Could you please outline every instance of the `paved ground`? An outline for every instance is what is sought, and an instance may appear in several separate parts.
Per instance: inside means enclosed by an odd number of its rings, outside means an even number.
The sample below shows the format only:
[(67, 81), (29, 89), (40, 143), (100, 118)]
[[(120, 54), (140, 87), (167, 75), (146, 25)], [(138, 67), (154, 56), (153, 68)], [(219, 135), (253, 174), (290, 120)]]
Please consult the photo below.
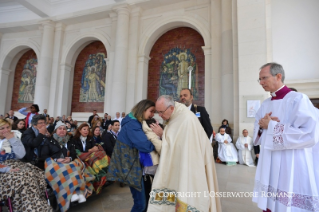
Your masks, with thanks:
[[(120, 187), (117, 183), (107, 187), (103, 189), (102, 194), (88, 198), (86, 202), (75, 206), (69, 209), (70, 212), (129, 212), (133, 204), (132, 196), (128, 187)], [(227, 166), (222, 164), (216, 164), (216, 169), (218, 177), (219, 190), (225, 192), (252, 192), (254, 185), (254, 179), (256, 168), (254, 167), (249, 167), (242, 165), (231, 166)], [(222, 210), (224, 212), (231, 212), (235, 211), (244, 212), (250, 212), (263, 211), (257, 207), (255, 203), (252, 202), (250, 197), (245, 198), (245, 197), (238, 198), (234, 197), (230, 197), (226, 198), (221, 198)]]

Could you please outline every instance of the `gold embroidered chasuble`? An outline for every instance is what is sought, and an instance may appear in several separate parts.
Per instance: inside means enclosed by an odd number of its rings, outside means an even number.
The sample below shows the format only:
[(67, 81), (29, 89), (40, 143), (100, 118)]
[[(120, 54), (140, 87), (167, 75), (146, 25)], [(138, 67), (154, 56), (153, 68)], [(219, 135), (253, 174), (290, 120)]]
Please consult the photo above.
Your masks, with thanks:
[(180, 212), (197, 211), (210, 212), (221, 211), (220, 199), (214, 196), (214, 192), (218, 192), (218, 185), (213, 154), (213, 150), (205, 132), (198, 119), (185, 105), (175, 102), (175, 108), (164, 130), (162, 138), (162, 147), (159, 165), (153, 182), (151, 195), (148, 208), (149, 212), (169, 212), (176, 211)]

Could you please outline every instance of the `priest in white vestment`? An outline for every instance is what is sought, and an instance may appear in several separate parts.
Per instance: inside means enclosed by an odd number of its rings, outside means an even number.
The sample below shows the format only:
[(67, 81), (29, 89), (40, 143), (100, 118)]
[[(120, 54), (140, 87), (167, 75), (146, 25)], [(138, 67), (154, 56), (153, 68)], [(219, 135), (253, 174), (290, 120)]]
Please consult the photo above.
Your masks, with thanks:
[(166, 121), (166, 125), (162, 134), (162, 146), (160, 159), (158, 168), (156, 172), (152, 187), (148, 209), (149, 212), (164, 212), (187, 211), (193, 211), (210, 212), (221, 211), (220, 199), (212, 194), (218, 191), (218, 185), (213, 154), (213, 150), (206, 134), (196, 115), (192, 112), (184, 105), (173, 101), (172, 97), (168, 96), (160, 96), (156, 103), (156, 109), (161, 117)]
[(248, 135), (248, 130), (244, 129), (243, 132), (243, 136), (241, 136), (237, 139), (236, 146), (238, 150), (238, 159), (240, 164), (244, 164), (250, 167), (255, 167), (254, 161), (252, 157), (252, 153), (251, 152), (253, 148), (253, 142), (251, 137), (249, 136)]
[(238, 156), (237, 151), (234, 145), (230, 136), (225, 132), (225, 128), (220, 128), (219, 131), (220, 132), (216, 134), (215, 139), (218, 143), (218, 157), (222, 162), (226, 162), (227, 165), (230, 166), (236, 165), (238, 160)]
[(294, 212), (319, 211), (319, 163), (318, 159), (319, 151), (319, 123), (315, 107), (306, 95), (292, 91), (283, 84), (285, 76), (285, 73), (281, 65), (274, 63), (268, 63), (261, 67), (259, 74), (259, 82), (265, 91), (270, 91), (272, 96), (264, 101), (256, 114), (255, 128), (253, 141), (255, 145), (260, 145), (260, 151), (259, 160), (255, 177), (255, 184), (253, 201), (257, 203), (259, 208), (273, 212)]

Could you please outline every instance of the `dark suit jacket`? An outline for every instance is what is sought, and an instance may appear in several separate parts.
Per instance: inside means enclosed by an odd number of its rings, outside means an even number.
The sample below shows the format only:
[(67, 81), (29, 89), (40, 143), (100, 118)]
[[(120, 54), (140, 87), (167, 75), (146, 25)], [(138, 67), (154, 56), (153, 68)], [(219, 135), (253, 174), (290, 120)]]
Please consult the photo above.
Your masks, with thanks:
[(88, 137), (86, 141), (86, 146), (85, 151), (83, 151), (83, 147), (82, 142), (80, 139), (81, 138), (73, 138), (72, 140), (73, 145), (74, 143), (75, 149), (77, 149), (81, 152), (88, 152), (89, 149), (93, 148), (95, 144), (94, 145), (94, 140)]
[(33, 127), (30, 127), (24, 132), (21, 139), (26, 151), (26, 154), (24, 158), (25, 161), (29, 162), (33, 160), (34, 153), (34, 149), (37, 148), (39, 156), (40, 156), (41, 150), (41, 146), (42, 142), (44, 142), (47, 137), (44, 135), (40, 133), (36, 136), (32, 128)]
[(11, 117), (9, 115), (10, 120), (11, 119), (15, 122), (19, 119), (15, 116)]
[(108, 125), (111, 124), (112, 124), (112, 120), (106, 120), (106, 122), (104, 118), (101, 124), (102, 128), (105, 130), (107, 130)]
[[(206, 110), (205, 107), (199, 106), (197, 106), (197, 112), (200, 112), (200, 116), (199, 120), (203, 127), (209, 139), (210, 137), (211, 136), (213, 132), (213, 128), (210, 121), (209, 115)], [(191, 110), (195, 115), (195, 109), (194, 104), (192, 104), (191, 109)]]
[(115, 145), (116, 141), (116, 139), (113, 135), (112, 133), (105, 131), (104, 131), (102, 135), (102, 137), (103, 147), (107, 155), (110, 157), (112, 156), (113, 149)]
[(44, 112), (43, 114), (40, 114), (46, 117), (50, 118), (50, 115), (49, 114), (45, 114), (47, 115), (45, 116)]
[(91, 115), (88, 120), (88, 125), (92, 127), (91, 124), (92, 120), (94, 116), (95, 115)]

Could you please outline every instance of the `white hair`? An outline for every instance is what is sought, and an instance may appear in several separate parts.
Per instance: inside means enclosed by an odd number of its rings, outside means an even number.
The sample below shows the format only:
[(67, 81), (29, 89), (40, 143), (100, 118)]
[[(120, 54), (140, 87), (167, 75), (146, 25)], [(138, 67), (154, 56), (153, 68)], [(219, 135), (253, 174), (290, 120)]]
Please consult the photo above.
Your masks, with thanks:
[(164, 103), (166, 106), (166, 107), (170, 106), (174, 106), (175, 108), (175, 103), (173, 98), (169, 95), (163, 95), (161, 96), (156, 100), (159, 101), (163, 99), (164, 99)]

